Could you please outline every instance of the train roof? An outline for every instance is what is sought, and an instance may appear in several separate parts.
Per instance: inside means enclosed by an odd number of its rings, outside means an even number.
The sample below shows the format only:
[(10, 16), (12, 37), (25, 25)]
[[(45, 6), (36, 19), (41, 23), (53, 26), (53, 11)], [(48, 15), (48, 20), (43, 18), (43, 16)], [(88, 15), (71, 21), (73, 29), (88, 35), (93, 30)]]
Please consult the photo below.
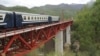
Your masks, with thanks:
[[(32, 14), (34, 13), (29, 13), (23, 12), (11, 11), (0, 10), (0, 13), (13, 13), (14, 12), (18, 14)], [(35, 14), (38, 15), (40, 14)]]
[(54, 16), (50, 15), (38, 14), (30, 13), (22, 12), (10, 11), (0, 10), (0, 13), (4, 13), (3, 14), (7, 13), (11, 13), (15, 12), (17, 14), (26, 15), (30, 15), (41, 16), (47, 16), (56, 17), (60, 17), (58, 16)]
[(35, 16), (52, 16), (50, 15), (38, 14), (31, 13), (19, 12), (15, 12), (15, 13), (24, 15)]
[(11, 11), (0, 10), (0, 13), (11, 13), (15, 12), (17, 14), (24, 14), (29, 15), (27, 14), (32, 15), (39, 15), (41, 14), (36, 14), (23, 12)]
[(31, 13), (21, 12), (14, 12), (17, 14), (28, 15), (41, 15), (39, 14), (35, 14)]
[(3, 14), (8, 13), (14, 13), (11, 11), (0, 10), (0, 13), (5, 13)]

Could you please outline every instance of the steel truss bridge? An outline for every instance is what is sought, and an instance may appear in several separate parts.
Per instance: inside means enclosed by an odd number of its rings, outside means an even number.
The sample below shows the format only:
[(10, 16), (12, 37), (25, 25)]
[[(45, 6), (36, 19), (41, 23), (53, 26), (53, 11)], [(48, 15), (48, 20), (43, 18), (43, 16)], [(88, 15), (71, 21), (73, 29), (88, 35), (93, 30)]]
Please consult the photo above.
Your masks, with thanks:
[(20, 29), (10, 31), (6, 31), (2, 33), (0, 33), (0, 56), (23, 56), (28, 53), (32, 50), (36, 49), (37, 48), (43, 44), (44, 44), (51, 39), (60, 31), (65, 29), (70, 25), (71, 25), (73, 21), (71, 20), (66, 20), (68, 21), (63, 21), (51, 24), (34, 27), (31, 27)]

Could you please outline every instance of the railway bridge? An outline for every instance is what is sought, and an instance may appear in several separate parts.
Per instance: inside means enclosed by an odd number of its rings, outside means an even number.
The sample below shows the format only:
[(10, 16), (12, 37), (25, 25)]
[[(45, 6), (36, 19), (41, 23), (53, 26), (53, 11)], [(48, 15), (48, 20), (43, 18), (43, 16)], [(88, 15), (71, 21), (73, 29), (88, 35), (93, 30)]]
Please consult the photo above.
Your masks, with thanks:
[(71, 44), (70, 39), (70, 26), (71, 26), (73, 21), (72, 20), (68, 20), (66, 21), (61, 21), (56, 23), (45, 25), (38, 26), (34, 27), (29, 27), (20, 29), (16, 29), (11, 31), (5, 31), (0, 33), (0, 56), (23, 56), (28, 53), (32, 50), (36, 49), (37, 48), (43, 44), (44, 44), (50, 40), (54, 37), (56, 38), (55, 45), (55, 51), (58, 53), (60, 53), (60, 56), (64, 55), (63, 54), (63, 30), (67, 29), (66, 30), (66, 42), (67, 44)]

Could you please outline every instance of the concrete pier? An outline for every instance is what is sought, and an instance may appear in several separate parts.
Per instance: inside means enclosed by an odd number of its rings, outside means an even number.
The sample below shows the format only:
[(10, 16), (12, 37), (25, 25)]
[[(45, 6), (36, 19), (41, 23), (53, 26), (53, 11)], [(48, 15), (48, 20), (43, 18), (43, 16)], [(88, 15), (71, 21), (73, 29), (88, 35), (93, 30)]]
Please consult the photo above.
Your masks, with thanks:
[(70, 27), (69, 25), (66, 29), (65, 35), (67, 36), (65, 37), (66, 41), (64, 44), (64, 48), (65, 50), (69, 50), (70, 49), (71, 41), (70, 31)]
[(58, 32), (58, 33), (55, 38), (55, 56), (63, 56), (63, 31), (62, 31)]
[[(55, 49), (55, 56), (63, 56), (63, 52), (64, 50), (69, 50), (69, 47), (71, 45), (71, 36), (70, 36), (70, 31), (71, 29), (70, 29), (70, 26), (67, 27), (66, 30), (63, 31), (63, 30), (58, 32), (56, 36), (55, 36), (55, 39), (53, 40), (53, 39), (49, 42), (47, 44), (45, 44), (45, 47), (46, 49), (45, 50), (46, 52), (45, 53), (47, 53), (48, 52), (49, 53), (51, 49), (52, 51), (54, 51), (53, 49)], [(54, 46), (54, 45), (56, 45)], [(52, 40), (53, 40), (53, 41)], [(53, 41), (54, 41), (54, 42)], [(64, 48), (65, 47), (65, 48)], [(48, 52), (49, 51), (49, 52)]]
[(71, 44), (71, 40), (70, 31), (71, 30), (69, 25), (66, 29), (66, 43), (70, 45)]

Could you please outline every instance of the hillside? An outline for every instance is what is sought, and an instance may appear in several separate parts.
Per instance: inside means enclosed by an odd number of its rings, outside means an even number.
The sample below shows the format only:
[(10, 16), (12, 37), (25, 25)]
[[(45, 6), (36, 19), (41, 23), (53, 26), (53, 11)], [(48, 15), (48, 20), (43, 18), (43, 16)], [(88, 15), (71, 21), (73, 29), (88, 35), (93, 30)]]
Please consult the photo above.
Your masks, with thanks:
[(61, 4), (59, 5), (46, 5), (44, 6), (31, 8), (34, 12), (39, 13), (47, 14), (56, 15), (61, 15), (62, 14), (62, 10), (63, 12), (65, 17), (69, 17), (72, 16), (84, 6), (81, 4), (70, 4), (72, 5), (65, 4)]
[[(80, 50), (83, 51), (87, 51), (91, 53), (89, 56), (96, 56), (96, 51), (99, 50), (100, 50), (100, 0), (95, 0), (97, 1), (93, 4), (91, 4), (93, 5), (89, 8), (86, 7), (81, 10), (77, 15), (74, 20), (73, 26), (72, 29), (73, 34), (72, 32), (72, 39), (73, 37), (72, 41), (78, 40), (79, 42), (80, 40)], [(100, 56), (100, 52), (99, 55)]]
[(17, 11), (26, 12), (33, 13), (46, 14), (53, 15), (57, 15), (61, 16), (63, 10), (64, 16), (64, 17), (68, 18), (69, 17), (74, 16), (76, 12), (83, 8), (84, 4), (69, 4), (71, 5), (67, 4), (60, 4), (58, 5), (48, 5), (37, 7), (29, 8), (22, 6), (6, 7), (2, 5), (0, 5), (0, 10), (4, 10)]

